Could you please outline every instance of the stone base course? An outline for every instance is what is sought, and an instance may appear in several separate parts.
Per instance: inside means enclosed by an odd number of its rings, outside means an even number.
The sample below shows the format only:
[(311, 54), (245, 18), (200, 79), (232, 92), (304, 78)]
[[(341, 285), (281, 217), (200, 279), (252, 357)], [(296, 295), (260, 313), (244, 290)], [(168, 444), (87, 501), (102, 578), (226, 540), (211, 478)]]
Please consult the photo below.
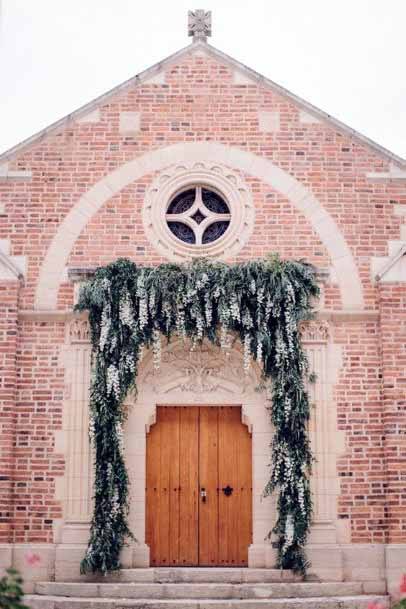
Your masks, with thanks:
[[(300, 580), (289, 571), (274, 570), (274, 552), (268, 554), (269, 563), (251, 568), (240, 569), (236, 568), (149, 568), (149, 552), (147, 546), (129, 546), (124, 549), (122, 559), (123, 569), (119, 572), (110, 574), (106, 577), (95, 575), (80, 575), (80, 563), (86, 549), (86, 545), (18, 544), (0, 544), (0, 573), (4, 573), (5, 569), (12, 566), (20, 570), (24, 579), (26, 593), (32, 593), (37, 582), (61, 582), (61, 586), (71, 583), (97, 584), (102, 583), (116, 584), (192, 583), (196, 584), (205, 582), (235, 584), (296, 582)], [(334, 545), (324, 546), (309, 545), (307, 549), (311, 565), (307, 580), (317, 582), (329, 582), (333, 585), (340, 582), (355, 582), (362, 585), (362, 593), (367, 594), (384, 594), (387, 590), (396, 597), (401, 576), (406, 572), (406, 544), (362, 544)], [(29, 552), (37, 554), (40, 560), (33, 565), (27, 564), (26, 556)]]
[(171, 608), (182, 609), (268, 609), (367, 609), (369, 604), (377, 601), (383, 609), (389, 609), (389, 598), (385, 596), (378, 597), (372, 596), (329, 597), (274, 599), (234, 600), (194, 600), (190, 599), (178, 600), (158, 600), (142, 599), (138, 600), (122, 599), (106, 599), (94, 598), (90, 599), (47, 597), (27, 597), (26, 601), (31, 609), (165, 609)]
[(266, 598), (286, 598), (328, 596), (344, 596), (359, 595), (363, 593), (362, 583), (347, 582), (321, 583), (296, 582), (292, 583), (254, 583), (250, 584), (220, 583), (132, 583), (50, 583), (35, 584), (35, 593), (39, 595), (74, 597), (79, 596), (84, 597), (121, 598), (182, 599), (186, 598), (209, 599), (243, 599)]

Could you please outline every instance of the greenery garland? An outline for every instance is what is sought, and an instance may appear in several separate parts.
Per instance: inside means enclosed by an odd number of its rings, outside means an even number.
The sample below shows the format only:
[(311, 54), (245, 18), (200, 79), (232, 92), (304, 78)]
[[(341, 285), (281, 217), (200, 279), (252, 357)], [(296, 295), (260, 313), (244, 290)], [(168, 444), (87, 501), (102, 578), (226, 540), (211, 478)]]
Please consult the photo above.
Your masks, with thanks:
[(272, 397), (271, 418), (274, 429), (270, 478), (264, 490), (265, 495), (278, 491), (278, 520), (272, 532), (278, 536), (278, 567), (305, 573), (307, 564), (304, 548), (311, 522), (312, 506), (309, 484), (312, 458), (307, 431), (310, 408), (305, 382), (310, 378), (307, 359), (301, 344), (299, 323), (312, 316), (312, 300), (319, 292), (314, 267), (302, 261), (285, 261), (273, 256), (266, 259), (231, 265), (199, 259), (187, 265), (165, 264), (155, 267), (139, 267), (127, 259), (122, 259), (97, 270), (93, 278), (82, 287), (76, 310), (89, 310), (93, 358), (93, 371), (90, 400), (90, 435), (95, 451), (95, 485), (94, 510), (88, 549), (81, 565), (82, 572), (97, 571), (105, 572), (120, 568), (119, 555), (126, 538), (132, 536), (127, 523), (129, 482), (123, 456), (124, 400), (130, 388), (135, 386), (138, 365), (143, 346), (152, 347), (155, 368), (159, 368), (162, 334), (169, 339), (174, 334), (191, 340), (192, 348), (206, 339), (226, 350), (231, 346), (231, 337), (237, 335), (243, 344), (244, 368), (248, 370), (252, 356), (261, 365), (264, 383), (272, 379)]

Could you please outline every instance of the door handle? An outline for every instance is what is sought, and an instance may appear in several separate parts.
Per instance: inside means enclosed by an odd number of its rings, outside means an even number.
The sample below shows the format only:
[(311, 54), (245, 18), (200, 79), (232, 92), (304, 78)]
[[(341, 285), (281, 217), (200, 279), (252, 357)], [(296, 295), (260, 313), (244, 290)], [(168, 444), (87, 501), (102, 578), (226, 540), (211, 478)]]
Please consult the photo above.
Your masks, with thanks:
[(232, 495), (234, 489), (228, 485), (227, 486), (222, 488), (222, 490), (225, 496), (231, 496), (231, 493)]
[(207, 502), (206, 501), (207, 495), (207, 493), (204, 487), (202, 487), (200, 491), (200, 495), (203, 503)]

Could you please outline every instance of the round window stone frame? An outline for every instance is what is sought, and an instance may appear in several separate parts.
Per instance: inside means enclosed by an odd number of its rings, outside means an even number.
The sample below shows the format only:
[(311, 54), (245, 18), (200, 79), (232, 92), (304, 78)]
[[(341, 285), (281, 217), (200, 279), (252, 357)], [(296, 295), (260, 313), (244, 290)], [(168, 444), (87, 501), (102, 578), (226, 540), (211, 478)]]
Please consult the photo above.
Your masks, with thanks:
[[(142, 216), (145, 233), (153, 247), (163, 256), (171, 261), (179, 261), (202, 257), (214, 257), (220, 260), (226, 260), (237, 255), (246, 244), (253, 231), (255, 216), (255, 211), (250, 189), (239, 174), (220, 164), (207, 162), (194, 162), (173, 165), (156, 176), (146, 193), (142, 211)], [(223, 197), (229, 208), (231, 217), (229, 226), (222, 237), (212, 243), (199, 245), (182, 242), (171, 232), (167, 224), (166, 212), (169, 205), (178, 192), (201, 185), (216, 192)]]

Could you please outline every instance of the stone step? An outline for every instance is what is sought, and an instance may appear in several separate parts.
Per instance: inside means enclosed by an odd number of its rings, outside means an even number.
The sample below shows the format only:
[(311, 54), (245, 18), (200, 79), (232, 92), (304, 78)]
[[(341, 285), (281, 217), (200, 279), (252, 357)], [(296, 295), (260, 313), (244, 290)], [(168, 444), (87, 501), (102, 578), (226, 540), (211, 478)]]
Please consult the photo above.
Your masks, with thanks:
[(233, 568), (192, 568), (176, 567), (166, 568), (159, 567), (151, 568), (123, 569), (119, 571), (110, 573), (104, 577), (99, 575), (89, 575), (81, 577), (80, 581), (93, 582), (98, 582), (143, 583), (211, 583), (252, 583), (293, 582), (302, 580), (301, 576), (295, 575), (291, 570), (269, 569)]
[(389, 596), (344, 596), (270, 599), (240, 600), (217, 600), (197, 599), (171, 600), (137, 599), (138, 600), (125, 599), (89, 598), (45, 596), (39, 596), (27, 595), (24, 600), (25, 604), (31, 609), (367, 609), (369, 603), (374, 601), (380, 603), (385, 609), (389, 609)]
[(353, 582), (293, 583), (256, 583), (252, 584), (210, 583), (76, 583), (47, 582), (36, 584), (35, 591), (38, 595), (91, 598), (159, 599), (262, 599), (346, 596), (354, 596), (363, 594), (362, 583)]

